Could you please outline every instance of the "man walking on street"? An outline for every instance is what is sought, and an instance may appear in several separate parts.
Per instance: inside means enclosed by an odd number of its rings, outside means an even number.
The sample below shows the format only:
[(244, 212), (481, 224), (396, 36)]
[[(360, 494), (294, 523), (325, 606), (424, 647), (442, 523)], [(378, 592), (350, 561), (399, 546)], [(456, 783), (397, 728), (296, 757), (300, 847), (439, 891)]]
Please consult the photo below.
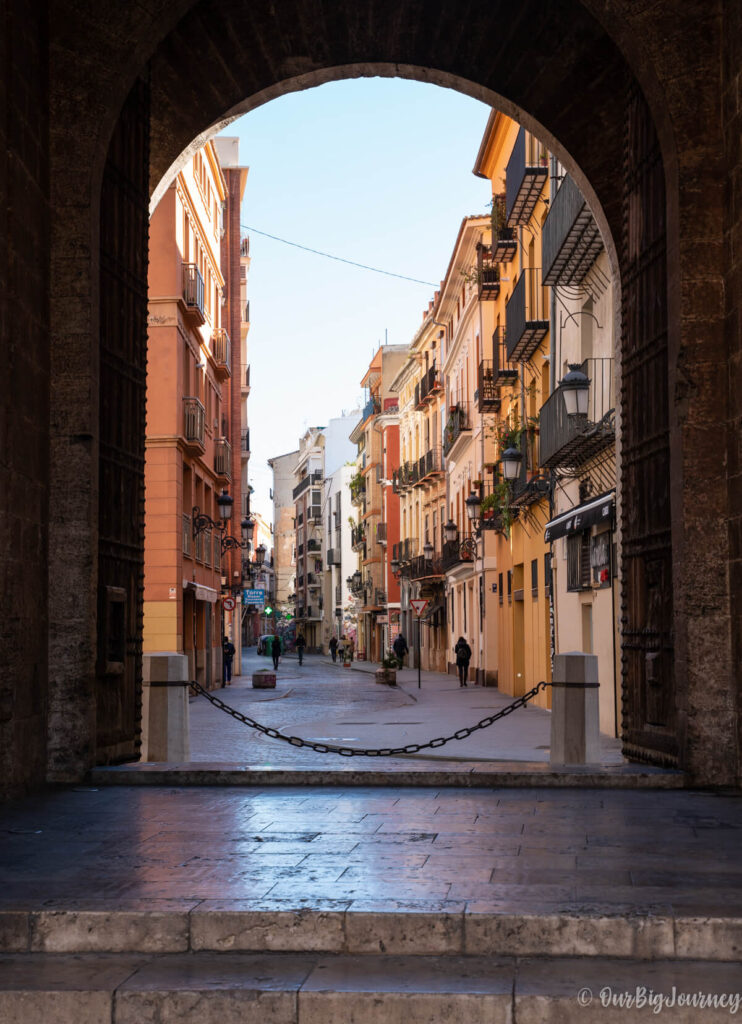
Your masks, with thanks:
[(222, 689), (227, 683), (231, 683), (233, 658), (236, 652), (236, 648), (226, 635), (223, 639), (223, 674)]
[(306, 644), (305, 638), (301, 632), (296, 636), (295, 645), (297, 651), (298, 657), (298, 662), (301, 667), (303, 660), (303, 655)]
[(329, 648), (333, 663), (337, 661), (338, 639), (334, 636), (329, 640)]
[(399, 667), (402, 668), (404, 656), (409, 652), (408, 646), (405, 638), (403, 634), (399, 632), (393, 643), (393, 651), (399, 662)]
[(468, 668), (472, 653), (471, 649), (463, 636), (460, 636), (454, 649), (460, 684), (460, 687), (467, 687)]
[(277, 671), (281, 650), (281, 642), (278, 635), (273, 635), (271, 643), (271, 653), (275, 672)]

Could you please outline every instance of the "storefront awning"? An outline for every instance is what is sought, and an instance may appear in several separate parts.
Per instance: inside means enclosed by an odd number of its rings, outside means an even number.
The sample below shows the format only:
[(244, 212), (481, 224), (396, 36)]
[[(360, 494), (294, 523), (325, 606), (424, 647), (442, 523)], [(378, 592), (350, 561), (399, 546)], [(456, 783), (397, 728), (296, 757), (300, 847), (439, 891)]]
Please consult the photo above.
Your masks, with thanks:
[(191, 591), (195, 596), (195, 601), (204, 601), (210, 603), (216, 603), (219, 595), (215, 589), (199, 584), (194, 581), (187, 580), (183, 580), (183, 589)]
[(600, 497), (581, 504), (557, 516), (546, 525), (544, 536), (545, 542), (550, 543), (563, 536), (582, 531), (594, 525), (602, 523), (613, 523), (613, 518), (615, 503), (615, 492), (611, 492)]

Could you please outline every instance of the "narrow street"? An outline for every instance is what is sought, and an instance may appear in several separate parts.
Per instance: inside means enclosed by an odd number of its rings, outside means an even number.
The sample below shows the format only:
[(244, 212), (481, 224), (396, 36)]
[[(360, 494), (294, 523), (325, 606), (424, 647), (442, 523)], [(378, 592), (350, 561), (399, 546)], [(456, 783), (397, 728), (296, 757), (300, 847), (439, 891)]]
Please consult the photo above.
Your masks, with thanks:
[[(272, 667), (269, 657), (258, 656), (254, 647), (243, 652), (243, 674), (215, 695), (232, 707), (287, 736), (360, 748), (396, 747), (428, 741), (472, 725), (510, 703), (512, 699), (495, 689), (469, 685), (462, 689), (454, 676), (422, 671), (420, 689), (414, 668), (398, 671), (396, 688), (375, 683), (375, 664), (359, 662), (349, 670), (322, 655), (306, 655), (302, 667), (294, 655), (281, 657), (275, 691), (252, 689), (251, 676), (256, 669)], [(349, 759), (336, 755), (319, 753), (263, 736), (198, 697), (191, 700), (191, 761), (244, 763), (253, 766), (326, 768), (340, 766)], [(353, 758), (361, 764), (385, 765), (449, 761), (547, 763), (549, 758), (550, 712), (530, 705), (466, 738), (400, 758)], [(603, 738), (603, 765), (616, 765), (622, 762), (619, 744), (607, 736)]]

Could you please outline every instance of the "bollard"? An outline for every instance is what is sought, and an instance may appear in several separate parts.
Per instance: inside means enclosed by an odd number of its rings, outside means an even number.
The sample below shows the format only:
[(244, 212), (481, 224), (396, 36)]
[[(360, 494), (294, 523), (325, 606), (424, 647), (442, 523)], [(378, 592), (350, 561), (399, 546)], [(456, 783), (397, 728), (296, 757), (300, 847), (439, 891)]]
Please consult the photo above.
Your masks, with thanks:
[(168, 652), (143, 654), (143, 715), (142, 760), (160, 762), (188, 761), (190, 756), (189, 709), (188, 695), (189, 675), (187, 656)]
[(599, 688), (597, 656), (578, 651), (555, 655), (552, 688), (552, 700), (550, 762), (552, 766), (569, 765), (598, 764), (600, 760), (599, 731)]
[(276, 688), (276, 673), (268, 669), (258, 669), (252, 675), (252, 687), (261, 689), (266, 688)]

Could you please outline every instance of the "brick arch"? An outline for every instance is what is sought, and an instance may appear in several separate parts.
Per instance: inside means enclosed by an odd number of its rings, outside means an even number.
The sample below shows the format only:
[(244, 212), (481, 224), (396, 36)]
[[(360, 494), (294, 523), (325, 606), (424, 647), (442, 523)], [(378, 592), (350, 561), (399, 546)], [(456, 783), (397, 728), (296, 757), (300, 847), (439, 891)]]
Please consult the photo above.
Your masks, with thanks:
[[(52, 383), (52, 454), (62, 456), (51, 494), (62, 514), (52, 526), (51, 655), (61, 665), (51, 685), (51, 778), (78, 777), (94, 756), (93, 717), (86, 705), (93, 691), (98, 549), (98, 424), (99, 220), (101, 185), (110, 153), (126, 148), (126, 97), (144, 90), (149, 105), (151, 190), (196, 140), (239, 113), (284, 92), (351, 75), (396, 74), (452, 87), (497, 105), (534, 129), (569, 166), (596, 212), (618, 271), (627, 209), (624, 139), (630, 95), (646, 107), (645, 121), (659, 141), (654, 151), (666, 189), (662, 282), (666, 296), (668, 422), (665, 472), (671, 497), (672, 571), (652, 578), (674, 588), (675, 687), (672, 741), (659, 756), (688, 768), (698, 779), (730, 781), (738, 769), (734, 718), (739, 698), (730, 659), (728, 540), (720, 530), (702, 552), (695, 541), (704, 521), (727, 512), (726, 474), (721, 453), (704, 465), (697, 456), (702, 430), (714, 423), (726, 438), (726, 409), (715, 403), (714, 386), (723, 382), (707, 368), (721, 350), (722, 304), (691, 293), (699, 271), (692, 254), (681, 251), (681, 227), (703, 210), (698, 192), (721, 178), (719, 104), (712, 72), (721, 62), (724, 3), (687, 0), (677, 25), (660, 9), (642, 11), (627, 0), (529, 0), (518, 6), (447, 0), (337, 0), (323, 6), (312, 0), (170, 0), (136, 8), (103, 0), (79, 19), (61, 3), (51, 14), (51, 203), (55, 265), (72, 256), (84, 279), (83, 288), (63, 275), (52, 283), (52, 371), (71, 358), (92, 368), (77, 387)], [(87, 601), (71, 634), (59, 617), (69, 562), (57, 552), (80, 529), (90, 541), (72, 580)], [(708, 619), (703, 637), (694, 628), (692, 578), (701, 578)], [(86, 306), (74, 324), (64, 323), (69, 297), (76, 290)], [(719, 682), (706, 685), (702, 652), (715, 651)], [(719, 281), (725, 265), (717, 248), (706, 263), (706, 272)], [(70, 135), (77, 141), (78, 175), (69, 174)], [(629, 416), (651, 397), (639, 392), (627, 400)], [(718, 723), (724, 715), (723, 734), (701, 722), (700, 708)], [(82, 492), (64, 468), (65, 456), (83, 478)], [(62, 648), (71, 635), (82, 639), (73, 656)], [(647, 601), (638, 595), (636, 614), (645, 614)], [(650, 508), (652, 496), (641, 494), (641, 507)], [(79, 734), (70, 747), (72, 720)], [(682, 68), (682, 90), (675, 85)]]

